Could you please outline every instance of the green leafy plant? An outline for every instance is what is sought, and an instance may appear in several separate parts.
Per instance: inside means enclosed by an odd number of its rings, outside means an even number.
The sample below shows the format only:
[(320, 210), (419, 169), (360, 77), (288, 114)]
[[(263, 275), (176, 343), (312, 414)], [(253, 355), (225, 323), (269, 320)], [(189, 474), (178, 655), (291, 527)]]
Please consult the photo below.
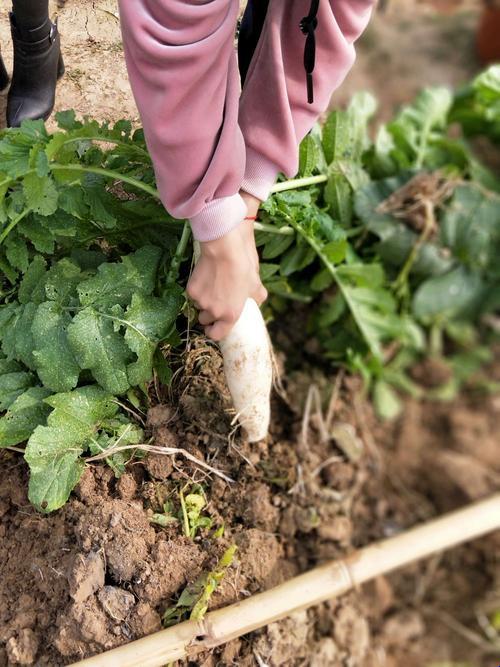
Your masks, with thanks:
[[(372, 391), (379, 414), (389, 418), (399, 413), (400, 401), (395, 390), (422, 396), (422, 390), (405, 374), (408, 368), (426, 355), (466, 354), (479, 343), (477, 335), (466, 340), (454, 334), (472, 324), (478, 334), (483, 315), (498, 309), (500, 288), (498, 265), (500, 222), (499, 179), (480, 162), (467, 140), (475, 134), (484, 134), (497, 141), (500, 69), (492, 67), (454, 97), (447, 88), (424, 89), (415, 102), (401, 110), (392, 121), (378, 128), (371, 141), (369, 123), (376, 107), (374, 99), (366, 94), (356, 94), (346, 111), (333, 111), (322, 127), (318, 127), (305, 139), (300, 152), (300, 172), (295, 180), (279, 183), (273, 196), (264, 204), (259, 242), (263, 259), (262, 274), (270, 293), (270, 311), (284, 312), (287, 299), (307, 304), (309, 334), (319, 341), (324, 355), (362, 374)], [(456, 389), (467, 378), (459, 372), (448, 386)], [(457, 134), (456, 122), (463, 122), (463, 134)]]
[(500, 65), (494, 65), (476, 77), (473, 81), (458, 92), (450, 116), (450, 121), (458, 121), (467, 136), (475, 136), (479, 135), (490, 138), (495, 143), (500, 142), (500, 104), (499, 100), (500, 92)]
[[(365, 92), (355, 95), (347, 109), (335, 111), (301, 143), (298, 178), (277, 184), (256, 225), (262, 276), (269, 290), (268, 317), (285, 312), (292, 302), (306, 309), (306, 333), (316, 339), (322, 357), (362, 374), (381, 415), (393, 418), (399, 411), (401, 390), (417, 397), (424, 393), (406, 371), (428, 355), (447, 360), (453, 378), (432, 395), (448, 398), (488, 357), (477, 353), (494, 333), (486, 319), (499, 309), (500, 180), (478, 157), (471, 143), (478, 134), (496, 145), (500, 138), (500, 68), (493, 66), (456, 94), (442, 87), (425, 90), (389, 122), (372, 131), (376, 100)], [(183, 290), (191, 261), (189, 225), (171, 218), (161, 205), (142, 131), (123, 120), (112, 126), (88, 119), (78, 121), (72, 111), (58, 114), (59, 130), (50, 134), (41, 121), (0, 132), (0, 446), (23, 451), (31, 472), (29, 497), (38, 508), (48, 512), (62, 506), (80, 477), (87, 458), (104, 457), (119, 476), (132, 454), (139, 452), (144, 433), (128, 416), (127, 403), (140, 408), (153, 375), (168, 384), (172, 374), (164, 350), (179, 343), (185, 302)], [(204, 497), (196, 490), (181, 499), (181, 524), (191, 538), (210, 520), (202, 515)]]
[(193, 539), (196, 535), (199, 529), (208, 528), (212, 527), (212, 519), (208, 516), (202, 514), (203, 509), (206, 507), (207, 503), (206, 497), (200, 485), (193, 485), (189, 494), (185, 495), (181, 488), (179, 495), (181, 506), (181, 510), (183, 530), (185, 535)]
[[(189, 236), (186, 224), (172, 221), (158, 202), (152, 169), (141, 131), (132, 134), (130, 124), (123, 121), (111, 127), (91, 121), (79, 122), (72, 111), (57, 116), (62, 130), (50, 135), (41, 122), (25, 122), (21, 129), (2, 132), (0, 139), (0, 266), (2, 273), (0, 292), (0, 408), (5, 412), (0, 421), (0, 447), (16, 447), (27, 441), (25, 457), (31, 469), (30, 500), (47, 512), (63, 505), (85, 466), (81, 454), (100, 455), (107, 449), (140, 444), (144, 433), (119, 410), (119, 399), (128, 401), (134, 387), (144, 390), (155, 369), (162, 378), (168, 380), (168, 368), (158, 346), (175, 338), (175, 323), (184, 303), (183, 291), (176, 281)], [(117, 451), (105, 459), (119, 476), (133, 450)]]
[(162, 618), (164, 627), (170, 627), (184, 620), (202, 620), (206, 614), (212, 595), (223, 579), (228, 569), (233, 562), (237, 549), (237, 545), (232, 545), (226, 550), (213, 570), (203, 574), (192, 584), (188, 585), (183, 591), (175, 605), (167, 609)]
[[(210, 516), (202, 514), (207, 505), (207, 500), (203, 488), (198, 484), (193, 484), (190, 489), (189, 493), (185, 493), (185, 487), (178, 490), (179, 507), (176, 512), (173, 501), (170, 499), (163, 503), (163, 512), (153, 514), (150, 521), (163, 527), (165, 527), (173, 523), (180, 523), (185, 536), (194, 539), (200, 529), (211, 529), (213, 522)], [(214, 537), (220, 536), (220, 528), (214, 535)]]
[(162, 512), (155, 513), (149, 518), (150, 522), (161, 526), (166, 527), (172, 524), (179, 524), (179, 518), (174, 515), (174, 509), (173, 504), (169, 499), (162, 505)]

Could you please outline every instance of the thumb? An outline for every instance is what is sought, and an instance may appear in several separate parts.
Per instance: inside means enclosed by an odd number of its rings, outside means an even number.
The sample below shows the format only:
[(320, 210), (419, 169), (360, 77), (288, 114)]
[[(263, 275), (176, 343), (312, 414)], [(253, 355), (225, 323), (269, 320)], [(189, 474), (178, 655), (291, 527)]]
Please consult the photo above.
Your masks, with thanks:
[(268, 292), (266, 288), (260, 283), (258, 287), (254, 290), (251, 296), (256, 302), (260, 306), (265, 302), (268, 297)]

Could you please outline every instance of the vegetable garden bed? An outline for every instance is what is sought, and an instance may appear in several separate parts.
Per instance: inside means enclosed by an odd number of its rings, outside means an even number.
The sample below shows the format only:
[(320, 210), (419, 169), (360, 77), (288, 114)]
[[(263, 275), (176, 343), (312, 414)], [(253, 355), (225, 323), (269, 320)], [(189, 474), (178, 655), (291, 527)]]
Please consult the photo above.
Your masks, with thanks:
[[(402, 480), (423, 465), (422, 452), (412, 450), (415, 458), (388, 475), (385, 448), (400, 446), (390, 424), (379, 437), (364, 396), (370, 396), (380, 418), (397, 418), (405, 398), (456, 399), (462, 387), (487, 393), (498, 387), (498, 377), (482, 368), (494, 359), (491, 345), (498, 335), (500, 222), (499, 180), (469, 145), (468, 138), (485, 135), (492, 144), (499, 140), (500, 70), (494, 66), (454, 96), (446, 89), (429, 89), (387, 125), (369, 133), (374, 99), (357, 94), (347, 110), (335, 112), (303, 142), (297, 180), (278, 183), (257, 224), (263, 277), (271, 295), (266, 310), (284, 371), (275, 397), (270, 438), (250, 446), (232, 426), (231, 406), (217, 349), (192, 332), (194, 317), (182, 291), (191, 264), (188, 225), (168, 219), (159, 203), (142, 134), (123, 121), (111, 127), (59, 113), (60, 131), (49, 135), (40, 122), (0, 136), (0, 266), (3, 273), (0, 312), (0, 439), (3, 473), (0, 490), (5, 574), (0, 606), (4, 663), (65, 664), (167, 626), (274, 585), (326, 558), (336, 558), (388, 531), (456, 505), (464, 496), (480, 497), (496, 486), (495, 460), (484, 441), (472, 484), (458, 473), (472, 453), (457, 446), (456, 457), (445, 456), (442, 425), (447, 418), (439, 403), (424, 406), (437, 417), (423, 450), (439, 442), (436, 467), (450, 476), (453, 493), (441, 497), (434, 485), (432, 466), (423, 468), (430, 482), (411, 480), (412, 493)], [(268, 661), (272, 664), (376, 664), (362, 602), (353, 595), (309, 617), (304, 614), (248, 641), (229, 644), (218, 659), (224, 664)], [(485, 398), (483, 431), (488, 444), (495, 425), (495, 400)], [(27, 481), (21, 452), (29, 466), (29, 501), (25, 497)], [(495, 632), (494, 609), (482, 614)], [(479, 594), (494, 575), (486, 568)], [(491, 635), (473, 650), (485, 654)]]

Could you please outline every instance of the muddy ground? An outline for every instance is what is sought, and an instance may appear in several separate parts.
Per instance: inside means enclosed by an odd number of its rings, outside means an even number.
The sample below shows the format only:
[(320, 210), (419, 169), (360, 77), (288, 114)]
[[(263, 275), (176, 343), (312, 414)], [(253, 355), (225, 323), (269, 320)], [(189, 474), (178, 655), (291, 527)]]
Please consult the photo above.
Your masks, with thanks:
[[(162, 614), (201, 573), (213, 569), (227, 546), (238, 544), (237, 554), (210, 606), (219, 607), (262, 590), (313, 566), (490, 493), (499, 486), (498, 429), (500, 398), (469, 390), (452, 404), (406, 402), (404, 414), (393, 424), (377, 423), (357, 381), (307, 368), (296, 369), (284, 377), (286, 396), (275, 397), (272, 434), (268, 441), (254, 448), (231, 436), (229, 405), (217, 354), (203, 343), (193, 341), (185, 374), (178, 377), (173, 392), (151, 390), (152, 409), (144, 417), (148, 433), (159, 445), (180, 446), (238, 481), (231, 485), (179, 457), (152, 456), (132, 464), (118, 481), (105, 464), (90, 465), (72, 499), (64, 509), (48, 517), (38, 515), (26, 501), (27, 470), (16, 453), (0, 454), (0, 667), (22, 664), (57, 667), (160, 629)], [(305, 612), (193, 660), (190, 664), (208, 667), (218, 665), (316, 667), (496, 667), (500, 653), (494, 645), (494, 628), (486, 622), (500, 607), (499, 539), (492, 535), (379, 580), (339, 600)], [(479, 4), (468, 0), (435, 0), (424, 4), (410, 0), (390, 0), (385, 13), (379, 13), (360, 44), (358, 63), (333, 101), (341, 104), (355, 90), (368, 87), (381, 101), (381, 116), (386, 118), (394, 106), (409, 100), (423, 84), (459, 84), (480, 68), (474, 56), (474, 30)], [(101, 119), (138, 118), (128, 85), (122, 55), (115, 1), (66, 1), (58, 6), (67, 70), (58, 90), (57, 109), (73, 108)], [(185, 537), (180, 523), (160, 526), (149, 521), (170, 499), (174, 513), (179, 510), (179, 491), (189, 492), (195, 482), (204, 487), (213, 526), (200, 530), (195, 539)], [(308, 420), (307, 444), (302, 435), (304, 399), (312, 383), (319, 387), (325, 402), (336, 386), (335, 438), (320, 440), (317, 415)], [(0, 45), (10, 67), (6, 0), (0, 0)], [(500, 381), (500, 364), (489, 369), (492, 378)], [(224, 536), (213, 535), (223, 524)], [(425, 368), (419, 378), (430, 376)]]

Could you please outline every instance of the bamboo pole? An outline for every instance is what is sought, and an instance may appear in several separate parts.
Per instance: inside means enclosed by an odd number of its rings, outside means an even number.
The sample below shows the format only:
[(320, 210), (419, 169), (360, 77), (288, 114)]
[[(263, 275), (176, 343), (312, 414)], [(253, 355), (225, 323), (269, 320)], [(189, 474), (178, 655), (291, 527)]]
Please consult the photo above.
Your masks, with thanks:
[(340, 595), (376, 577), (435, 553), (452, 547), (500, 528), (500, 492), (489, 498), (357, 551), (343, 560), (329, 562), (272, 589), (210, 613), (202, 621), (188, 621), (96, 656), (76, 663), (71, 667), (158, 667), (186, 657), (191, 658), (203, 650), (211, 649), (289, 615)]

